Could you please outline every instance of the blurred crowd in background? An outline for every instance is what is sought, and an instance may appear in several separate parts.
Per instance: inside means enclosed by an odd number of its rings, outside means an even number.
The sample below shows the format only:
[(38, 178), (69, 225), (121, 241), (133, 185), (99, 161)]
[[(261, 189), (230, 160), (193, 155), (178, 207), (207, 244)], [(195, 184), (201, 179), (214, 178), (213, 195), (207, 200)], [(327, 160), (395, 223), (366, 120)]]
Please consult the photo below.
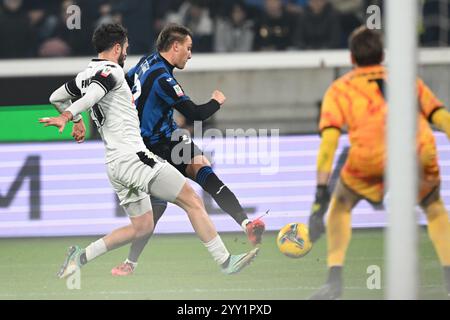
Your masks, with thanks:
[[(235, 52), (324, 49), (346, 48), (348, 35), (356, 27), (364, 23), (368, 15), (366, 11), (368, 6), (374, 4), (379, 6), (383, 13), (383, 0), (377, 0), (158, 0), (0, 0), (0, 58), (87, 56), (94, 54), (90, 39), (94, 28), (104, 22), (121, 22), (128, 28), (130, 43), (129, 54), (144, 54), (153, 51), (156, 35), (166, 23), (175, 22), (188, 26), (194, 33), (194, 52)], [(450, 42), (449, 22), (450, 0), (421, 0), (421, 16), (418, 29), (422, 46), (447, 46)], [(69, 30), (66, 24), (68, 17), (67, 8), (75, 4), (81, 8), (81, 29)]]

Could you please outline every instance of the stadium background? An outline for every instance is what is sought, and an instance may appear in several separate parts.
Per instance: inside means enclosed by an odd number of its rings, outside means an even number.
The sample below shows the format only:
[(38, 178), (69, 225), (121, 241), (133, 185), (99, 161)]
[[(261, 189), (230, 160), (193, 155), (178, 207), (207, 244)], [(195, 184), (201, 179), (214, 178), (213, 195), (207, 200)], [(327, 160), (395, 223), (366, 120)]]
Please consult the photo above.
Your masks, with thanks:
[[(207, 284), (216, 270), (197, 261), (205, 257), (183, 212), (171, 205), (156, 229), (157, 235), (145, 253), (135, 278), (117, 285), (108, 275), (109, 269), (122, 259), (127, 251), (120, 250), (95, 262), (83, 273), (101, 284), (99, 288), (84, 280), (82, 292), (69, 291), (52, 277), (67, 245), (76, 242), (89, 243), (90, 239), (69, 237), (101, 235), (127, 222), (108, 183), (103, 164), (103, 148), (94, 126), (90, 122), (87, 142), (79, 146), (70, 139), (70, 129), (61, 135), (36, 123), (39, 117), (56, 114), (47, 101), (52, 90), (84, 68), (91, 54), (89, 36), (96, 24), (106, 21), (122, 21), (129, 29), (131, 46), (125, 69), (136, 63), (141, 54), (151, 51), (154, 36), (167, 20), (186, 23), (195, 33), (193, 58), (185, 71), (177, 72), (176, 77), (195, 102), (206, 101), (213, 89), (221, 89), (228, 98), (226, 105), (203, 129), (217, 128), (225, 135), (227, 129), (243, 129), (239, 138), (195, 140), (213, 155), (217, 172), (236, 194), (254, 219), (271, 209), (265, 219), (269, 230), (276, 231), (287, 222), (306, 222), (315, 187), (315, 161), (319, 140), (316, 129), (321, 97), (331, 82), (350, 68), (348, 52), (344, 50), (349, 32), (367, 18), (366, 8), (373, 4), (383, 7), (382, 1), (331, 0), (319, 14), (313, 15), (307, 1), (245, 1), (245, 7), (238, 1), (36, 1), (3, 0), (0, 13), (0, 89), (0, 246), (2, 254), (0, 266), (9, 276), (1, 276), (0, 299), (41, 298), (221, 298), (302, 299), (323, 281), (324, 271), (325, 241), (321, 240), (311, 254), (298, 262), (285, 258), (275, 249), (275, 232), (268, 232), (260, 259), (237, 280), (218, 279), (217, 290), (210, 290)], [(445, 104), (449, 105), (450, 56), (448, 23), (449, 1), (421, 1), (419, 74)], [(365, 288), (366, 268), (370, 265), (383, 265), (382, 228), (386, 223), (385, 211), (362, 202), (354, 212), (353, 226), (363, 229), (355, 233), (349, 259), (358, 261), (347, 298), (382, 298), (382, 290), (372, 291)], [(422, 298), (439, 298), (439, 268), (428, 239), (421, 234)], [(245, 237), (234, 222), (204, 195), (205, 204), (220, 232), (228, 232), (224, 239), (234, 250), (246, 250)], [(445, 204), (450, 208), (450, 148), (444, 135), (437, 134)], [(65, 10), (71, 4), (79, 5), (82, 13), (80, 30), (67, 30)], [(239, 2), (248, 17), (234, 28), (229, 18), (233, 2)], [(155, 282), (151, 275), (157, 273), (162, 277), (177, 274), (181, 283)], [(39, 260), (36, 280), (23, 279), (35, 259)], [(247, 45), (238, 47), (232, 40), (225, 49), (224, 29)], [(251, 129), (263, 135), (268, 128), (269, 137), (244, 137)], [(336, 158), (336, 165), (347, 144), (343, 136)], [(236, 290), (235, 285), (248, 282), (249, 289)], [(180, 263), (193, 270), (175, 270)], [(180, 250), (192, 251), (193, 257), (180, 254)], [(279, 130), (280, 138), (270, 135), (272, 129)], [(40, 257), (34, 253), (43, 250), (47, 252)], [(259, 276), (269, 280), (261, 284)], [(423, 215), (417, 217), (424, 223)]]

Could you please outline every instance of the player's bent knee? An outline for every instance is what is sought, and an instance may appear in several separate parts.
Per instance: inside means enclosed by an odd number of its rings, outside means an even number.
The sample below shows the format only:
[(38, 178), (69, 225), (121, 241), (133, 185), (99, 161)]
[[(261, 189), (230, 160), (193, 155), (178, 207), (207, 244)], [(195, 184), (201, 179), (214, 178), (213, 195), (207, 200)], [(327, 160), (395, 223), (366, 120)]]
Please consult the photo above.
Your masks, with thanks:
[(441, 198), (439, 198), (431, 203), (427, 203), (427, 205), (421, 205), (429, 221), (439, 216), (440, 215), (446, 215), (448, 214), (444, 204)]
[(178, 196), (176, 202), (176, 204), (180, 205), (182, 208), (187, 209), (196, 209), (201, 208), (203, 207), (203, 203), (200, 197), (199, 196), (190, 185), (186, 182)]
[(150, 210), (150, 212), (138, 217), (132, 218), (132, 221), (135, 232), (135, 237), (138, 238), (147, 237), (151, 235), (153, 233), (154, 227), (153, 217)]
[(443, 204), (440, 194), (440, 188), (441, 187), (437, 186), (422, 199), (421, 198), (420, 204), (421, 208), (426, 212), (428, 212), (431, 208), (439, 205), (440, 204), (444, 205)]
[(123, 207), (125, 211), (130, 218), (140, 217), (146, 214), (152, 210), (151, 202), (149, 197), (144, 197), (142, 199), (124, 204)]
[(190, 199), (194, 197), (195, 197), (195, 192), (188, 182), (186, 182), (183, 186), (177, 198), (184, 202), (189, 202)]
[(208, 159), (203, 155), (196, 155), (192, 160), (192, 164), (199, 167), (200, 168), (206, 166), (211, 166), (211, 165)]
[(136, 233), (135, 237), (138, 238), (145, 238), (150, 237), (153, 233), (154, 228), (153, 227), (153, 223), (150, 227), (150, 225), (139, 227), (136, 229), (135, 227)]

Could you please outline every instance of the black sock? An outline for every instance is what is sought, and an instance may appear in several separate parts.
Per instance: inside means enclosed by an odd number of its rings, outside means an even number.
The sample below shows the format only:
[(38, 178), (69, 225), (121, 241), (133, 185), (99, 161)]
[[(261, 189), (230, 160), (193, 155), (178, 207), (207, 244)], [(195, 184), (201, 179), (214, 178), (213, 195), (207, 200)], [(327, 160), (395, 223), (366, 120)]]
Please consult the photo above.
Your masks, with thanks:
[(81, 265), (83, 265), (87, 264), (87, 259), (86, 254), (84, 251), (80, 256), (80, 261)]
[(334, 266), (329, 268), (329, 273), (327, 283), (335, 285), (338, 285), (340, 288), (342, 285), (342, 266)]
[(450, 266), (444, 266), (444, 275), (446, 283), (447, 294), (450, 295)]
[(241, 226), (244, 220), (248, 218), (242, 207), (234, 194), (217, 176), (213, 171), (211, 167), (205, 166), (200, 169), (197, 174), (196, 178), (196, 182), (207, 192), (211, 195), (222, 210), (226, 212)]

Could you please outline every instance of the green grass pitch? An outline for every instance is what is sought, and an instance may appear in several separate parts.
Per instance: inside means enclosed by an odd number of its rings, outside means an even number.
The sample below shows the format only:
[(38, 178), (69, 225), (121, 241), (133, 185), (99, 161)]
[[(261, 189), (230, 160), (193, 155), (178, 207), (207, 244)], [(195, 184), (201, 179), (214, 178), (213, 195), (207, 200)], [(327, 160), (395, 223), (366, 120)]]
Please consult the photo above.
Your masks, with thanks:
[[(274, 299), (305, 299), (324, 283), (326, 276), (326, 239), (321, 239), (307, 256), (300, 259), (285, 258), (278, 250), (275, 243), (276, 233), (265, 234), (259, 255), (251, 265), (240, 273), (232, 276), (223, 275), (195, 235), (155, 235), (145, 250), (135, 274), (129, 277), (115, 278), (110, 275), (111, 268), (126, 257), (128, 246), (109, 253), (90, 263), (81, 270), (81, 290), (69, 290), (64, 280), (57, 279), (55, 275), (64, 257), (67, 247), (73, 244), (88, 245), (95, 238), (0, 239), (0, 299), (164, 299), (176, 300), (207, 299), (253, 299), (257, 300)], [(385, 275), (383, 252), (383, 230), (355, 230), (353, 235), (344, 270), (345, 284), (344, 299), (383, 299), (383, 289), (385, 285)], [(419, 255), (420, 259), (420, 299), (440, 299), (445, 298), (440, 265), (426, 232), (422, 229), (420, 233)], [(228, 233), (221, 236), (232, 253), (244, 252), (250, 248), (243, 234)], [(367, 267), (375, 264), (381, 267), (382, 285), (381, 290), (369, 290), (366, 284), (368, 276)]]

